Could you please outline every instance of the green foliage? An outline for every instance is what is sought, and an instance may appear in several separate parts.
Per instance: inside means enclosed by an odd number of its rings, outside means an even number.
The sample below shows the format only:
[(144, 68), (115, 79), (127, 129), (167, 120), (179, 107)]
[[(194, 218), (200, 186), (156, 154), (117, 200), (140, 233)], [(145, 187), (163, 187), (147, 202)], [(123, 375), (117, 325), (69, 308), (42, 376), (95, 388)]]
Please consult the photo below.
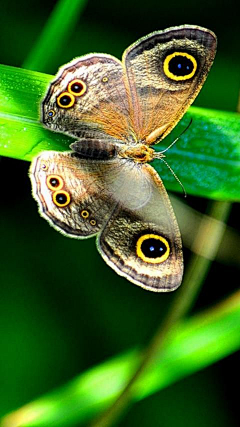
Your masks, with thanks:
[[(155, 359), (145, 374), (135, 385), (133, 398), (135, 402), (140, 400), (168, 386), (183, 377), (189, 375), (231, 353), (239, 348), (240, 320), (240, 292), (235, 297), (230, 299), (224, 304), (220, 305), (214, 310), (210, 310), (178, 324), (167, 338), (167, 344), (161, 352), (156, 354)], [(59, 427), (78, 426), (83, 425), (101, 410), (107, 407), (118, 395), (135, 370), (140, 358), (140, 351), (135, 349), (110, 360), (85, 372), (63, 387), (30, 403), (19, 411), (9, 415), (1, 421), (0, 427), (16, 427), (20, 425), (41, 427), (50, 426)]]
[(39, 120), (40, 114), (40, 102), (52, 77), (45, 74), (27, 70), (5, 66), (0, 66), (1, 95), (0, 102), (0, 108), (1, 126), (2, 130), (0, 138), (0, 154), (10, 157), (14, 157), (23, 160), (31, 160), (35, 155), (41, 151), (49, 149), (59, 150), (67, 150), (71, 139), (62, 134), (57, 134), (44, 129)]
[[(223, 112), (192, 107), (171, 134), (156, 149), (161, 150), (172, 142), (186, 127), (192, 118), (192, 125), (181, 137), (177, 144), (167, 152), (167, 159), (170, 165), (179, 178), (184, 184), (187, 193), (222, 200), (240, 200), (240, 181), (237, 177), (240, 173), (240, 116), (235, 113)], [(52, 77), (41, 73), (4, 66), (0, 66), (1, 95), (0, 100), (0, 114), (2, 130), (0, 137), (0, 154), (25, 160), (32, 160), (33, 156), (44, 150), (67, 150), (72, 139), (62, 134), (55, 133), (43, 128), (39, 120), (40, 112), (40, 102)], [(155, 161), (154, 165), (167, 187), (172, 190), (181, 191), (180, 187), (173, 176), (161, 161)]]
[[(195, 103), (176, 128), (156, 149), (164, 149), (186, 128), (192, 117), (193, 123), (176, 144), (166, 153), (168, 162), (183, 184), (188, 194), (216, 199), (239, 200), (240, 122), (236, 110), (238, 100), (240, 59), (238, 33), (239, 17), (233, 0), (211, 1), (206, 5), (187, 0), (167, 2), (111, 2), (104, 0), (100, 3), (81, 0), (60, 0), (55, 3), (44, 0), (27, 3), (9, 0), (1, 12), (1, 62), (0, 71), (0, 155), (1, 205), (0, 228), (1, 241), (0, 290), (0, 384), (0, 427), (40, 426), (38, 427), (83, 425), (111, 404), (133, 373), (141, 355), (140, 349), (148, 349), (150, 338), (164, 319), (176, 293), (156, 295), (133, 286), (110, 270), (98, 256), (93, 238), (83, 242), (65, 238), (49, 227), (38, 215), (36, 204), (32, 199), (28, 175), (29, 164), (15, 159), (30, 161), (41, 150), (67, 150), (71, 139), (43, 128), (40, 122), (40, 103), (50, 81), (59, 67), (73, 58), (91, 52), (110, 53), (120, 58), (124, 49), (138, 38), (155, 30), (186, 23), (199, 24), (215, 31), (219, 40), (218, 53), (209, 77)], [(192, 250), (210, 257), (199, 262), (196, 254), (193, 263), (189, 262), (189, 251), (185, 250), (185, 275), (195, 288), (198, 275), (203, 287), (189, 317), (171, 326), (163, 349), (156, 352), (155, 360), (135, 385), (133, 399), (134, 405), (117, 426), (166, 427), (235, 427), (239, 425), (238, 397), (235, 391), (239, 361), (239, 339), (240, 311), (238, 291), (232, 299), (226, 297), (238, 289), (239, 265), (239, 241), (234, 228), (239, 226), (239, 213), (230, 215), (230, 227), (223, 240), (219, 237), (220, 250), (217, 254), (215, 231), (216, 223), (205, 218), (199, 229), (200, 218), (196, 222), (184, 210), (178, 218), (179, 224), (183, 215), (185, 234), (193, 241)], [(155, 160), (154, 166), (162, 177), (167, 188), (182, 191), (166, 166)], [(189, 196), (187, 202), (201, 212), (205, 211), (206, 200)], [(224, 214), (217, 215), (217, 226), (224, 230)], [(188, 297), (183, 303), (190, 304), (194, 297)]]

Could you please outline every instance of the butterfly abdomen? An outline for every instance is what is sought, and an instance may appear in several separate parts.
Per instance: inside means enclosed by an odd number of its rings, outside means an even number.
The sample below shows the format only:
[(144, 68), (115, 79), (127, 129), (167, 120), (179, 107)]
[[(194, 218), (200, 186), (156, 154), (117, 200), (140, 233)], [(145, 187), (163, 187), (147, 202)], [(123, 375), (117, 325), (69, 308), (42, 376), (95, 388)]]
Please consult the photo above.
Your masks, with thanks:
[(116, 143), (108, 142), (106, 145), (106, 141), (97, 139), (82, 139), (75, 142), (70, 145), (70, 148), (75, 152), (81, 156), (79, 157), (95, 160), (107, 160), (117, 156)]

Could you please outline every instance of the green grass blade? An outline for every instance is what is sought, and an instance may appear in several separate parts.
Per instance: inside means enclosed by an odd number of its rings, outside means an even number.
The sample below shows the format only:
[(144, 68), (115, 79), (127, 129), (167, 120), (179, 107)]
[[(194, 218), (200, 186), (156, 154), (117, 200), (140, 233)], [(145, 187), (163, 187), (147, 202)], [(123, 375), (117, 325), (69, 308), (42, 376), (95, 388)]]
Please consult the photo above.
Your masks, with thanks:
[[(180, 139), (167, 153), (167, 161), (182, 182), (187, 193), (211, 198), (231, 201), (240, 200), (240, 114), (192, 107), (171, 134), (156, 147), (161, 150), (173, 141), (184, 129), (192, 118), (193, 122), (189, 129), (184, 133)], [(43, 128), (39, 121), (41, 100), (45, 93), (52, 76), (44, 74), (2, 65), (0, 69), (0, 122), (1, 126), (0, 143), (0, 155), (26, 160), (31, 160), (33, 156), (46, 149), (63, 151), (67, 149), (72, 139), (62, 134), (55, 133)], [(180, 186), (168, 169), (160, 160), (156, 160), (153, 165), (159, 173), (168, 189), (172, 190), (181, 191)]]
[[(240, 200), (240, 114), (236, 113), (191, 107), (179, 124), (166, 139), (165, 144), (169, 145), (187, 126), (192, 118), (192, 123), (190, 127), (183, 135), (180, 139), (167, 153), (167, 160), (172, 168), (183, 184), (187, 193), (219, 200), (226, 200), (231, 201)], [(166, 187), (171, 190), (179, 191), (179, 185), (173, 176), (166, 172), (166, 168), (160, 165), (159, 162), (153, 164), (166, 184)]]
[(43, 150), (51, 149), (58, 150), (67, 150), (71, 139), (63, 134), (50, 132), (41, 125), (39, 121), (40, 111), (40, 102), (52, 77), (46, 74), (31, 71), (13, 67), (0, 65), (0, 123), (1, 127), (0, 140), (0, 155), (17, 158), (23, 160), (30, 160), (38, 153)]
[(63, 46), (76, 24), (82, 10), (87, 2), (87, 0), (59, 0), (53, 10), (37, 42), (35, 43), (33, 48), (28, 57), (23, 64), (23, 67), (28, 69), (44, 71), (56, 61), (56, 52), (61, 52), (60, 46)]
[[(240, 348), (240, 292), (213, 309), (195, 316), (176, 325), (169, 335), (166, 346), (160, 352), (145, 374), (137, 383), (135, 387), (134, 397), (136, 401), (142, 399), (207, 366), (234, 352)], [(26, 427), (34, 426), (43, 427), (49, 426), (56, 427), (64, 427), (76, 425), (82, 425), (108, 406), (116, 397), (131, 376), (139, 359), (140, 351), (134, 350), (95, 367), (84, 373), (67, 385), (27, 405), (0, 420), (0, 427), (16, 427), (22, 425)]]

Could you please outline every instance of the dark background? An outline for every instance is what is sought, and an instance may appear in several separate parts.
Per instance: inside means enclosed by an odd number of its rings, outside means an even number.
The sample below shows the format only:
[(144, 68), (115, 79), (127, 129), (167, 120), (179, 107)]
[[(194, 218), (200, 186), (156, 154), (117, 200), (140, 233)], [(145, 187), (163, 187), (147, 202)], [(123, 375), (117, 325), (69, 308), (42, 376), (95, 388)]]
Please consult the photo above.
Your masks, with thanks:
[[(38, 214), (36, 203), (32, 198), (28, 174), (29, 163), (12, 159), (1, 158), (0, 165), (1, 199), (0, 232), (1, 238), (0, 303), (0, 416), (12, 410), (58, 386), (62, 385), (89, 367), (134, 346), (147, 344), (160, 321), (164, 316), (173, 298), (173, 294), (155, 294), (142, 290), (116, 275), (104, 262), (97, 253), (94, 238), (83, 241), (72, 240), (64, 237), (51, 228)], [(128, 45), (150, 32), (181, 24), (196, 24), (213, 30), (218, 36), (219, 48), (213, 68), (205, 85), (195, 104), (202, 107), (236, 111), (238, 99), (240, 58), (239, 53), (239, 15), (234, 1), (154, 1), (138, 1), (114, 2), (91, 0), (87, 4), (67, 40), (60, 45), (48, 65), (36, 70), (52, 74), (57, 72), (58, 67), (75, 57), (90, 52), (100, 52), (112, 54), (120, 58), (123, 51)], [(239, 425), (238, 404), (232, 385), (239, 382), (239, 352), (196, 374), (191, 376), (135, 405), (120, 426), (185, 426), (216, 427), (227, 426), (234, 427)], [(29, 3), (8, 0), (1, 12), (0, 29), (1, 50), (0, 59), (2, 64), (21, 67), (37, 39), (54, 6), (53, 1), (39, 0)], [(238, 285), (239, 269), (234, 265), (221, 264), (216, 261), (212, 266), (192, 313), (214, 304), (231, 293)], [(208, 200), (188, 197), (187, 203), (205, 212)], [(239, 218), (235, 205), (228, 221), (231, 226), (238, 228)], [(186, 264), (190, 253), (185, 249)]]

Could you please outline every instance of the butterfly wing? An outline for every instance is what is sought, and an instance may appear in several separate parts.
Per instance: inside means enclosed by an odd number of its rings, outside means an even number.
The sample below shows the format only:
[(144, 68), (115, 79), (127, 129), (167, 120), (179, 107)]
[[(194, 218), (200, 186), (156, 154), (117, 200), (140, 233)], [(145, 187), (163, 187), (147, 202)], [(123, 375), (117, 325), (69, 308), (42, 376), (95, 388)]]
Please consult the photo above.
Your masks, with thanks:
[(92, 236), (99, 232), (108, 219), (116, 204), (116, 202), (110, 198), (102, 183), (101, 176), (104, 170), (107, 174), (107, 166), (102, 165), (102, 171), (94, 166), (94, 162), (89, 166), (89, 162), (82, 160), (80, 165), (79, 159), (74, 153), (68, 152), (61, 153), (48, 151), (42, 153), (32, 161), (30, 172), (30, 177), (32, 184), (33, 195), (38, 203), (40, 214), (55, 228), (64, 234), (73, 237), (82, 238)]
[(126, 71), (131, 101), (131, 120), (138, 139), (150, 144), (158, 142), (166, 136), (177, 123), (197, 96), (206, 78), (212, 64), (216, 50), (216, 36), (211, 31), (196, 26), (184, 25), (186, 26), (175, 27), (162, 31), (155, 32), (139, 40), (125, 51), (123, 57), (123, 63)]
[[(124, 203), (119, 203), (115, 208), (110, 219), (98, 236), (97, 245), (99, 251), (105, 260), (118, 274), (123, 276), (132, 282), (146, 289), (153, 291), (170, 291), (175, 289), (181, 284), (183, 271), (183, 264), (182, 247), (180, 234), (173, 210), (165, 189), (161, 180), (153, 168), (149, 165), (145, 164), (140, 166), (136, 165), (137, 168), (141, 167), (141, 173), (151, 185), (151, 193), (145, 203), (135, 209), (129, 208), (127, 198)], [(141, 189), (135, 181), (135, 190), (136, 194), (141, 193)]]
[(177, 123), (198, 94), (205, 80), (214, 59), (216, 48), (216, 37), (212, 32), (203, 28), (194, 26), (184, 26), (156, 32), (141, 39), (127, 49), (123, 56), (123, 64), (117, 59), (110, 55), (100, 54), (92, 54), (86, 55), (71, 62), (60, 69), (56, 79), (50, 86), (42, 105), (42, 122), (53, 130), (64, 132), (79, 138), (95, 138), (107, 140), (113, 138), (130, 144), (139, 141), (151, 144), (165, 137)]
[(89, 54), (74, 60), (60, 69), (56, 79), (51, 84), (42, 105), (42, 120), (45, 125), (53, 130), (62, 132), (80, 138), (114, 138), (121, 141), (128, 139), (131, 132), (131, 128), (128, 97), (124, 81), (122, 63), (117, 59), (110, 55), (100, 54)]
[(91, 236), (97, 233), (105, 226), (117, 204), (125, 205), (126, 201), (131, 210), (147, 203), (150, 196), (151, 186), (139, 170), (132, 166), (127, 160), (116, 157), (109, 160), (91, 160), (82, 158), (72, 152), (63, 152), (45, 151), (35, 158), (30, 167), (30, 177), (32, 184), (33, 195), (38, 203), (40, 213), (54, 227), (64, 234), (73, 237), (83, 238)]
[(97, 246), (102, 256), (111, 267), (131, 281), (147, 289), (155, 291), (165, 291), (172, 290), (180, 285), (183, 268), (180, 233), (165, 189), (158, 175), (150, 165), (139, 165), (118, 157), (105, 161), (88, 160), (79, 158), (77, 154), (70, 152), (60, 153), (47, 151), (42, 153), (34, 159), (30, 169), (30, 177), (32, 182), (33, 194), (39, 205), (40, 214), (55, 228), (64, 234), (71, 237), (84, 238), (99, 234)]

